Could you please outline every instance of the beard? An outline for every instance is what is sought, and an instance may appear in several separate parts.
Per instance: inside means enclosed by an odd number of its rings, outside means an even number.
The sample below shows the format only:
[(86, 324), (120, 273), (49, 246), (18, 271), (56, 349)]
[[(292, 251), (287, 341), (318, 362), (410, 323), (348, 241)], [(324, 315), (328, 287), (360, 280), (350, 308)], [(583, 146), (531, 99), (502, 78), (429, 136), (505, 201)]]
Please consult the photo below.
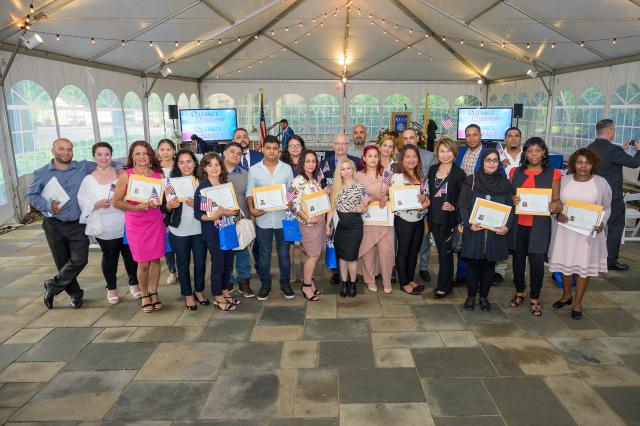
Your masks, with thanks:
[(60, 156), (55, 155), (54, 157), (57, 162), (64, 164), (68, 164), (72, 161), (73, 157), (74, 156), (70, 156), (68, 160), (65, 159)]
[(357, 145), (363, 145), (365, 142), (363, 138), (359, 137), (357, 137), (356, 139), (355, 137), (354, 143)]

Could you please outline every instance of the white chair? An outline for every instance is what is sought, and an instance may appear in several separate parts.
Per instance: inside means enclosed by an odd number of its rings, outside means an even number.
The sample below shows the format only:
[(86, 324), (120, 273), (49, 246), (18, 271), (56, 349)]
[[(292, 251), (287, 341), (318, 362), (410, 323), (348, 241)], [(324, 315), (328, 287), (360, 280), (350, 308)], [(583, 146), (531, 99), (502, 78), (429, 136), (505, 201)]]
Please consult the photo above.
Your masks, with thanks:
[(622, 239), (623, 244), (627, 241), (640, 241), (640, 237), (638, 234), (640, 230), (640, 210), (637, 205), (630, 204), (630, 202), (636, 201), (640, 201), (640, 193), (626, 193), (623, 199), (625, 203), (625, 226)]

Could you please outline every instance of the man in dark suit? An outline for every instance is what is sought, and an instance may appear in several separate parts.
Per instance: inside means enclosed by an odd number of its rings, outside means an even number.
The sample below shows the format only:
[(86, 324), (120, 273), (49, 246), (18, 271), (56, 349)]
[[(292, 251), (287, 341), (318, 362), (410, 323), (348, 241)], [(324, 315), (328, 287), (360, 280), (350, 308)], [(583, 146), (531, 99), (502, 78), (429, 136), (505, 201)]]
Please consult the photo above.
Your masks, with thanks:
[(250, 141), (248, 133), (246, 129), (242, 128), (237, 128), (234, 132), (233, 137), (233, 141), (238, 143), (241, 145), (243, 150), (240, 165), (244, 170), (248, 171), (250, 167), (256, 164), (262, 160), (263, 156), (260, 152), (250, 149)]
[(281, 130), (281, 150), (283, 153), (286, 149), (287, 143), (290, 138), (294, 135), (294, 133), (293, 129), (289, 127), (289, 122), (285, 119), (281, 119), (279, 123), (279, 126)]
[(615, 123), (610, 119), (602, 119), (596, 123), (597, 138), (587, 147), (599, 153), (600, 157), (600, 174), (610, 185), (612, 192), (611, 214), (607, 222), (607, 244), (608, 256), (607, 261), (609, 270), (627, 270), (629, 266), (618, 261), (620, 246), (625, 224), (625, 206), (622, 189), (623, 183), (622, 167), (636, 168), (640, 166), (640, 151), (636, 152), (635, 156), (630, 156), (625, 152), (632, 142), (626, 142), (620, 146), (613, 143), (615, 139)]
[(347, 154), (349, 144), (349, 140), (346, 134), (341, 133), (334, 136), (333, 145), (334, 152), (327, 153), (324, 159), (320, 164), (320, 168), (323, 172), (325, 177), (321, 183), (323, 188), (327, 186), (332, 180), (327, 181), (327, 179), (332, 179), (336, 168), (340, 160), (347, 158), (353, 161), (358, 171), (360, 170), (360, 158), (355, 157)]

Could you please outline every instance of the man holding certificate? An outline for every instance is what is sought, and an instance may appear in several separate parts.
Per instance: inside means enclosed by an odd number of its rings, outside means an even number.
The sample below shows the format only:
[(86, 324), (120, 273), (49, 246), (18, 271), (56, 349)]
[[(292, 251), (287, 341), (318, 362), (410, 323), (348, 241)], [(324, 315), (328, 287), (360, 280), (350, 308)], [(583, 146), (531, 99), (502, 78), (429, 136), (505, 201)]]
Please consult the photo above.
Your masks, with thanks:
[[(53, 141), (52, 152), (53, 158), (51, 162), (33, 173), (33, 180), (27, 191), (27, 201), (44, 215), (42, 226), (58, 272), (52, 279), (45, 280), (44, 285), (45, 290), (44, 303), (50, 310), (53, 306), (54, 296), (63, 291), (67, 292), (71, 298), (71, 307), (78, 308), (82, 307), (84, 291), (79, 286), (77, 278), (88, 262), (89, 239), (85, 234), (86, 225), (79, 223), (81, 212), (77, 197), (80, 186), (84, 178), (96, 169), (96, 163), (85, 161), (73, 161), (73, 144), (66, 137)], [(122, 169), (121, 163), (111, 163), (118, 170)]]
[(289, 282), (290, 270), (289, 243), (284, 240), (283, 222), (288, 204), (286, 200), (286, 189), (293, 179), (291, 167), (279, 159), (280, 144), (275, 136), (269, 135), (264, 139), (263, 150), (263, 160), (250, 168), (248, 179), (246, 197), (250, 212), (256, 219), (256, 238), (260, 247), (258, 269), (262, 286), (258, 294), (258, 300), (267, 300), (270, 294), (272, 281), (270, 273), (272, 249), (272, 243), (275, 238), (277, 248), (280, 274), (280, 288), (285, 298), (292, 300), (295, 296)]
[(551, 213), (558, 213), (563, 210), (559, 199), (561, 172), (549, 165), (549, 151), (544, 141), (538, 137), (532, 137), (524, 143), (521, 166), (510, 170), (510, 179), (517, 192), (513, 197), (517, 222), (510, 235), (510, 249), (513, 254), (513, 273), (516, 292), (510, 303), (510, 307), (517, 307), (524, 301), (526, 288), (525, 279), (525, 268), (528, 260), (529, 264), (530, 294), (531, 313), (535, 316), (543, 315), (539, 300), (544, 276), (544, 263), (548, 250), (551, 232)]

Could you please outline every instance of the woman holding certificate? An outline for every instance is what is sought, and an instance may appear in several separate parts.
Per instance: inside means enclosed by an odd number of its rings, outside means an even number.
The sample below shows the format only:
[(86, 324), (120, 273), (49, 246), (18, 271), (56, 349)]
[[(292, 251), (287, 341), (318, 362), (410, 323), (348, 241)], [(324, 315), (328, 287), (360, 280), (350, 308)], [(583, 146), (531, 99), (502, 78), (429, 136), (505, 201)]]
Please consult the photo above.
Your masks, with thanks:
[[(158, 156), (165, 178), (169, 176), (173, 169), (175, 162), (174, 160), (176, 152), (176, 147), (173, 141), (169, 139), (161, 139), (158, 143), (157, 148)], [(176, 266), (176, 254), (174, 253), (170, 243), (166, 248), (167, 251), (165, 255), (165, 259), (169, 273), (167, 277), (167, 284), (175, 284), (177, 279), (176, 275), (177, 271)]]
[[(185, 305), (188, 310), (197, 310), (196, 301), (202, 305), (209, 305), (209, 300), (203, 295), (206, 264), (206, 245), (201, 235), (202, 231), (200, 222), (195, 219), (194, 210), (194, 196), (197, 183), (194, 173), (198, 166), (197, 158), (192, 150), (181, 150), (177, 152), (175, 164), (167, 179), (166, 190), (166, 211), (165, 222), (168, 226), (170, 243), (176, 255), (178, 274), (181, 290), (181, 294), (185, 299)], [(191, 283), (190, 264), (193, 255), (195, 295), (193, 291)]]
[(396, 172), (391, 179), (392, 207), (395, 213), (394, 222), (395, 233), (398, 241), (398, 247), (396, 255), (396, 269), (401, 290), (408, 294), (419, 295), (424, 291), (424, 286), (417, 284), (414, 280), (415, 271), (417, 264), (417, 259), (424, 233), (424, 217), (430, 202), (428, 198), (422, 191), (424, 178), (421, 160), (418, 149), (415, 145), (406, 145), (401, 150)]
[(468, 297), (464, 304), (465, 309), (470, 311), (475, 308), (476, 296), (479, 290), (480, 296), (479, 300), (481, 309), (487, 312), (492, 308), (488, 300), (488, 295), (495, 271), (495, 262), (508, 258), (509, 250), (508, 232), (513, 218), (511, 210), (513, 189), (507, 178), (501, 175), (499, 169), (499, 155), (496, 149), (483, 149), (480, 159), (481, 169), (472, 175), (466, 177), (458, 201), (458, 207), (464, 228), (461, 256), (467, 259), (468, 267), (466, 278)]
[(221, 250), (217, 222), (222, 220), (223, 216), (230, 217), (235, 215), (234, 210), (215, 205), (215, 201), (202, 196), (201, 190), (228, 183), (228, 173), (219, 155), (215, 153), (209, 152), (202, 159), (199, 169), (201, 182), (195, 192), (194, 199), (194, 217), (201, 222), (201, 232), (202, 238), (206, 243), (212, 258), (211, 277), (212, 292), (214, 299), (213, 303), (216, 308), (225, 311), (234, 311), (240, 302), (229, 295), (230, 286), (229, 279), (233, 267), (234, 255), (233, 250)]
[[(558, 309), (571, 304), (571, 318), (578, 320), (582, 318), (582, 300), (587, 288), (589, 277), (597, 277), (600, 272), (607, 272), (607, 255), (606, 236), (603, 230), (605, 223), (611, 212), (612, 191), (606, 180), (598, 175), (600, 160), (599, 155), (593, 149), (581, 148), (574, 152), (568, 160), (568, 174), (561, 179), (560, 199), (563, 203), (578, 202), (585, 203), (594, 208), (600, 207), (604, 213), (604, 219), (600, 218), (600, 224), (591, 229), (568, 226), (571, 214), (568, 208), (566, 214), (561, 213), (557, 215), (557, 221), (553, 221), (551, 241), (549, 249), (549, 271), (562, 273), (563, 289), (562, 297), (553, 304), (553, 308)], [(575, 275), (576, 282), (576, 294), (572, 299), (572, 280)]]
[[(391, 293), (391, 276), (395, 258), (395, 240), (393, 227), (386, 224), (365, 224), (362, 240), (359, 251), (359, 269), (363, 276), (368, 289), (373, 292), (377, 291), (375, 280), (376, 275), (381, 274), (384, 292)], [(356, 174), (356, 180), (365, 187), (370, 199), (375, 203), (374, 207), (387, 210), (387, 215), (391, 215), (390, 209), (387, 208), (389, 183), (392, 176), (390, 171), (384, 170), (380, 162), (378, 146), (366, 146), (361, 161), (361, 171)], [(390, 138), (385, 140), (390, 142)]]
[[(338, 223), (334, 233), (334, 244), (339, 267), (342, 284), (340, 292), (340, 297), (355, 297), (357, 293), (356, 282), (359, 250), (363, 236), (363, 222), (361, 214), (368, 209), (368, 197), (365, 187), (355, 180), (356, 168), (355, 164), (349, 159), (344, 159), (339, 162), (334, 175), (331, 196), (331, 207), (336, 211), (332, 213), (337, 215)], [(331, 212), (327, 219), (327, 235), (331, 235)]]
[(322, 193), (321, 196), (326, 198), (326, 194), (316, 179), (319, 171), (316, 153), (312, 150), (304, 150), (301, 156), (302, 170), (294, 178), (291, 185), (294, 195), (293, 206), (301, 225), (300, 229), (302, 236), (301, 243), (304, 255), (303, 282), (301, 290), (304, 298), (310, 301), (319, 301), (319, 292), (316, 288), (313, 277), (317, 262), (321, 254), (324, 243), (325, 228), (326, 222), (325, 218), (326, 212), (315, 214), (311, 211), (305, 200), (309, 195)]
[(162, 193), (162, 170), (151, 146), (145, 141), (136, 141), (130, 146), (126, 173), (121, 174), (118, 180), (114, 195), (114, 207), (125, 211), (125, 220), (128, 243), (134, 260), (138, 263), (137, 277), (139, 285), (142, 291), (142, 306), (143, 312), (148, 313), (160, 310), (162, 306), (157, 293), (160, 274), (160, 259), (165, 253), (166, 230), (163, 220), (163, 215), (160, 209)]
[[(303, 138), (298, 135), (294, 135), (286, 142), (285, 150), (281, 155), (280, 160), (290, 166), (294, 177), (302, 173), (303, 168), (302, 153), (305, 149), (305, 144)], [(293, 285), (297, 279), (295, 257), (296, 251), (300, 252), (300, 242), (291, 242), (289, 250), (289, 254), (291, 267), (290, 276), (290, 285)], [(300, 264), (302, 271), (304, 268), (303, 263), (301, 258)]]
[(466, 176), (465, 172), (454, 163), (457, 153), (457, 144), (452, 140), (443, 136), (435, 145), (436, 158), (438, 163), (431, 166), (427, 176), (429, 198), (431, 202), (428, 218), (428, 223), (438, 251), (439, 268), (437, 285), (432, 296), (436, 299), (444, 298), (452, 291), (454, 266), (452, 249), (451, 245), (453, 232), (459, 221), (456, 207), (461, 188)]
[(543, 315), (539, 300), (544, 276), (544, 263), (549, 247), (551, 231), (551, 213), (557, 213), (561, 211), (561, 204), (559, 200), (561, 174), (559, 170), (549, 166), (549, 152), (545, 143), (540, 137), (532, 137), (526, 141), (523, 147), (520, 167), (512, 168), (509, 176), (516, 193), (513, 197), (513, 203), (516, 209), (517, 221), (510, 234), (510, 249), (513, 254), (513, 272), (516, 294), (509, 304), (512, 308), (520, 305), (524, 299), (526, 286), (525, 281), (525, 270), (528, 257), (529, 267), (531, 314), (537, 317)]
[(383, 169), (391, 172), (395, 172), (397, 162), (396, 164), (395, 158), (398, 151), (397, 146), (397, 138), (395, 138), (391, 135), (385, 134), (381, 140), (378, 145), (379, 151), (380, 164)]

